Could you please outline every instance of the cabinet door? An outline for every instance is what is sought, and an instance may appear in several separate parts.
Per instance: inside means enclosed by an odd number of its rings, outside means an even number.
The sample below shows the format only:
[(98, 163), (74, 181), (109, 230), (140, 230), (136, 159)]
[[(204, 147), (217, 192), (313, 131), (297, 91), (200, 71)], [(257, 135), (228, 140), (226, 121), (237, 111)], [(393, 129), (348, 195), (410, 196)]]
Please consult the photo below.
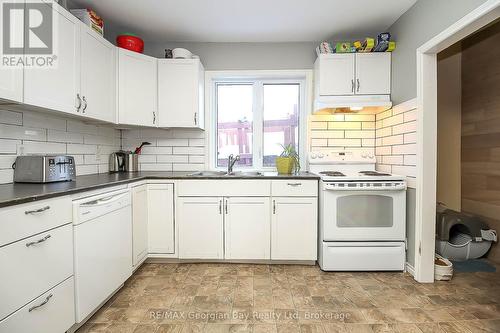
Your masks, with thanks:
[(1, 99), (18, 102), (23, 102), (23, 67), (16, 67), (10, 68), (4, 67), (0, 67), (0, 101)]
[(159, 127), (180, 127), (203, 128), (203, 111), (204, 107), (203, 102), (204, 71), (199, 59), (166, 59), (158, 61), (158, 95)]
[(356, 94), (363, 95), (368, 95), (372, 94), (377, 95), (383, 95), (390, 94), (391, 90), (391, 52), (382, 52), (378, 53), (356, 53)]
[(148, 192), (147, 196), (148, 206), (148, 253), (171, 254), (175, 252), (174, 202), (173, 184), (148, 184)]
[(355, 67), (354, 54), (334, 54), (332, 55), (322, 56), (318, 59), (319, 63), (318, 72), (316, 74), (319, 78), (319, 95), (325, 96), (340, 95), (354, 95), (354, 69)]
[(273, 197), (272, 230), (271, 259), (276, 260), (317, 260), (317, 227), (318, 223), (317, 212), (317, 198), (309, 197), (297, 197), (293, 198), (281, 197)]
[(179, 258), (184, 259), (224, 259), (223, 246), (223, 216), (222, 203), (223, 199), (219, 197), (179, 197), (177, 201), (177, 220), (179, 224)]
[(118, 49), (119, 56), (118, 61), (119, 64), (118, 69), (118, 115), (120, 124), (147, 126), (156, 126), (157, 122), (157, 59), (138, 53), (119, 48)]
[(29, 68), (25, 67), (24, 72), (24, 102), (28, 104), (54, 110), (72, 114), (78, 114), (80, 104), (77, 97), (80, 91), (80, 26), (81, 22), (67, 11), (55, 3), (52, 3), (54, 16), (54, 21), (57, 21), (54, 45), (54, 55), (57, 57), (52, 68)]
[(133, 265), (134, 267), (141, 263), (148, 253), (148, 210), (147, 189), (147, 185), (140, 185), (132, 189), (132, 205), (133, 249)]
[(115, 123), (116, 121), (116, 110), (115, 106), (116, 98), (116, 63), (115, 46), (110, 43), (101, 36), (82, 24), (81, 27), (81, 93), (83, 101), (82, 108), (82, 114), (94, 119)]
[(270, 201), (269, 197), (233, 197), (229, 198), (225, 198), (224, 208), (225, 214), (225, 259), (270, 259)]

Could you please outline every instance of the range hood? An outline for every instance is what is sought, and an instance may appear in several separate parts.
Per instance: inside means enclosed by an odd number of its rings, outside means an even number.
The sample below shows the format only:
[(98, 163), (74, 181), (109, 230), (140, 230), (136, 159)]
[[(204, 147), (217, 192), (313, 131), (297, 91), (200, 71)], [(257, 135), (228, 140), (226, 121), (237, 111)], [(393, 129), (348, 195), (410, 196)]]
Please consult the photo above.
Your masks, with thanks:
[(349, 110), (353, 112), (359, 111), (365, 108), (374, 108), (382, 110), (388, 109), (392, 107), (392, 102), (390, 99), (390, 95), (355, 95), (351, 96), (317, 96), (314, 103), (314, 109), (313, 114), (324, 114), (326, 110), (330, 110), (330, 113), (334, 113), (338, 110), (337, 112), (347, 112), (344, 110)]

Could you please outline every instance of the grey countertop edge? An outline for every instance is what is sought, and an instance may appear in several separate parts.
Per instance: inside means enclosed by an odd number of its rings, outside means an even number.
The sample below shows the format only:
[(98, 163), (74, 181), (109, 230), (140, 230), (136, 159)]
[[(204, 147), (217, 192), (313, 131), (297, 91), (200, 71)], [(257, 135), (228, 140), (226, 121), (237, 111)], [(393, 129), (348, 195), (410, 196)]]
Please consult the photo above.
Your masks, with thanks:
[(257, 179), (261, 180), (290, 179), (319, 180), (319, 176), (315, 174), (307, 172), (291, 175), (281, 175), (274, 173), (265, 174), (264, 176), (195, 176), (181, 172), (167, 172), (143, 172), (118, 174), (114, 173), (97, 174), (78, 176), (75, 181), (42, 184), (30, 183), (10, 183), (0, 185), (0, 208), (38, 201), (41, 200), (95, 190), (108, 187), (123, 185), (135, 182), (149, 180), (186, 180), (190, 179), (209, 180), (230, 180), (241, 179), (246, 180)]

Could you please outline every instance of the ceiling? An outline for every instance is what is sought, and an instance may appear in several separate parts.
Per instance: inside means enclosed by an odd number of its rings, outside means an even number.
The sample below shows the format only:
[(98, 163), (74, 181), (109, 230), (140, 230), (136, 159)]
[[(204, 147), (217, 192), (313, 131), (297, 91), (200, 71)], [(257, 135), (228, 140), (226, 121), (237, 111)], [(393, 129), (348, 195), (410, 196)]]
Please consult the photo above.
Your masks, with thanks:
[(379, 32), (383, 32), (417, 1), (414, 0), (236, 0), (72, 0), (73, 6), (92, 8), (118, 33), (125, 32), (136, 33), (146, 40), (151, 41), (200, 42), (296, 42), (344, 39), (375, 35)]

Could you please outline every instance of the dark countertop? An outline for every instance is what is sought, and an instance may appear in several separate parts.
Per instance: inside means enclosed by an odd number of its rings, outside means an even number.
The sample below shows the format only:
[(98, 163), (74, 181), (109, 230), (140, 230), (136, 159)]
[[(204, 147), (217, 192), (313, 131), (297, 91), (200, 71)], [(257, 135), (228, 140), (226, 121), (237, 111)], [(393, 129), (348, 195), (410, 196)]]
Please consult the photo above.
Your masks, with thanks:
[(129, 183), (142, 180), (155, 179), (242, 179), (319, 179), (318, 175), (307, 172), (301, 172), (295, 175), (280, 175), (274, 172), (264, 172), (264, 176), (193, 176), (191, 172), (135, 172), (133, 173), (115, 173), (97, 174), (78, 176), (75, 181), (44, 184), (36, 184), (12, 183), (0, 185), (0, 207), (5, 207), (60, 196), (68, 195), (86, 191)]

